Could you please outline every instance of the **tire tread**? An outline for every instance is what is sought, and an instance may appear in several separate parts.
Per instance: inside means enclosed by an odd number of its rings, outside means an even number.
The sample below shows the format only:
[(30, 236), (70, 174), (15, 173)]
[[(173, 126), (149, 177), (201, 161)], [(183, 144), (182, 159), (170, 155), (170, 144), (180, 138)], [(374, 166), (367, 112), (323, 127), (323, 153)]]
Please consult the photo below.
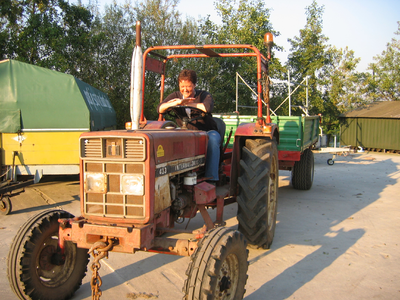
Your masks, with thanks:
[(238, 212), (237, 217), (239, 225), (239, 229), (244, 235), (248, 241), (250, 246), (268, 248), (271, 246), (275, 228), (276, 216), (276, 206), (275, 204), (274, 223), (270, 231), (268, 227), (268, 210), (267, 201), (269, 192), (269, 178), (273, 160), (275, 160), (275, 166), (277, 166), (277, 150), (275, 140), (270, 140), (258, 139), (254, 140), (248, 139), (242, 151), (242, 158), (240, 162), (240, 175), (238, 179), (239, 189), (239, 194), (237, 198), (238, 208)]

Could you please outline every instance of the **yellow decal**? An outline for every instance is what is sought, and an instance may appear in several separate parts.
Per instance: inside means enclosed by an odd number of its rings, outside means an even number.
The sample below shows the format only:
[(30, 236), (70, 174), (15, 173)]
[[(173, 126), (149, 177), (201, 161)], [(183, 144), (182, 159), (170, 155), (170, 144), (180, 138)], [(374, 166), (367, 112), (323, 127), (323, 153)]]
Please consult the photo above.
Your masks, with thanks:
[(157, 157), (163, 157), (164, 155), (164, 150), (162, 145), (159, 145), (157, 149)]

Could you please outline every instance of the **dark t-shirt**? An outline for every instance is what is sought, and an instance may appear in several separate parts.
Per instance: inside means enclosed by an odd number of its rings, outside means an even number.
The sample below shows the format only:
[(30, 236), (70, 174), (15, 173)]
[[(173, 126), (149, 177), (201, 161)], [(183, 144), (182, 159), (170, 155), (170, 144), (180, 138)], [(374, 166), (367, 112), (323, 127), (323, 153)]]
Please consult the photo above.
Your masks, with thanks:
[[(217, 130), (217, 126), (211, 115), (214, 105), (214, 101), (210, 93), (203, 91), (199, 90), (195, 90), (195, 94), (193, 103), (203, 103), (207, 111), (206, 115), (202, 118), (192, 121), (187, 125), (188, 129), (197, 130), (207, 131), (212, 130)], [(180, 91), (176, 91), (165, 98), (159, 105), (157, 109), (158, 113), (160, 105), (173, 99), (178, 98), (183, 99), (183, 95)], [(189, 116), (184, 108), (177, 108), (176, 110), (181, 118)], [(191, 119), (199, 115), (198, 110), (190, 109)], [(178, 126), (182, 126), (182, 120), (176, 117), (176, 122)]]

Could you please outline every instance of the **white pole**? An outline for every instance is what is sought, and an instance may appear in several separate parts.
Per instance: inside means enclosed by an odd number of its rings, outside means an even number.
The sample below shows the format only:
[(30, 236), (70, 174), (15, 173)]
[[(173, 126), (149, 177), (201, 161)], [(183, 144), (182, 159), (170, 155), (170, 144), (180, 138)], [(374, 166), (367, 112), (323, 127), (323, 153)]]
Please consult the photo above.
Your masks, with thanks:
[(131, 68), (131, 77), (130, 100), (130, 107), (131, 113), (132, 129), (135, 130), (139, 129), (139, 125), (141, 112), (142, 96), (142, 85), (143, 65), (143, 61), (141, 45), (140, 30), (140, 21), (137, 21), (136, 26), (136, 44), (133, 52)]
[(238, 74), (236, 71), (236, 112), (238, 112)]
[(309, 116), (308, 107), (308, 76), (306, 76), (306, 115)]
[(288, 85), (289, 101), (289, 116), (291, 116), (291, 95), (290, 80), (290, 71), (288, 71)]

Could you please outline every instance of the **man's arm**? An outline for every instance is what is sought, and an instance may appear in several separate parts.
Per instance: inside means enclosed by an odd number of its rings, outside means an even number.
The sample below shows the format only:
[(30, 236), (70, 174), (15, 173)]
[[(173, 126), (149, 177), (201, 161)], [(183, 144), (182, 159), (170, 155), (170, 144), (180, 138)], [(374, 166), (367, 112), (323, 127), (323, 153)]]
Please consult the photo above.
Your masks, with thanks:
[(159, 106), (159, 113), (165, 113), (170, 107), (179, 105), (183, 105), (182, 103), (184, 99), (175, 98), (163, 103)]
[(188, 98), (184, 99), (176, 98), (163, 103), (159, 106), (159, 113), (163, 113), (165, 112), (171, 107), (179, 105), (183, 105), (196, 108), (205, 112), (207, 112), (207, 110), (203, 103), (198, 103), (192, 102), (196, 99), (194, 98)]
[(207, 113), (207, 110), (204, 104), (202, 103), (189, 103), (191, 102), (187, 103), (184, 105), (196, 108), (200, 110), (202, 110), (202, 111)]

